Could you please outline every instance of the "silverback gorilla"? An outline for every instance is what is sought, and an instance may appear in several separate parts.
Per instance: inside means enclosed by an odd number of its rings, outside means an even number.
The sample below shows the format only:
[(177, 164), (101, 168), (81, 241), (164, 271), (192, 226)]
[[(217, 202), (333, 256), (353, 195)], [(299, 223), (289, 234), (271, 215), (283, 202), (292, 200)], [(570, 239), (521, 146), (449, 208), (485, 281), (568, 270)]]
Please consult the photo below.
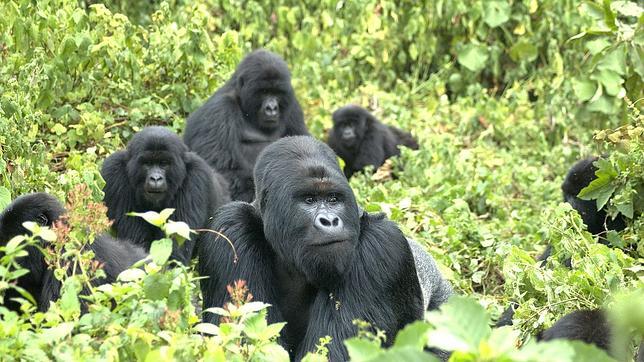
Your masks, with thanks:
[[(117, 151), (106, 159), (100, 171), (106, 182), (104, 189), (104, 201), (108, 209), (108, 217), (115, 222), (112, 227), (117, 238), (130, 241), (149, 250), (152, 241), (163, 238), (162, 230), (148, 223), (144, 219), (126, 215), (130, 212), (160, 211), (166, 208), (174, 208), (176, 212), (171, 216), (172, 220), (186, 222), (192, 230), (206, 227), (215, 209), (225, 202), (229, 200), (227, 186), (220, 175), (216, 175), (203, 159), (191, 152), (176, 134), (164, 127), (146, 127), (135, 135), (128, 144), (125, 150)], [(171, 258), (186, 264), (191, 260), (195, 240), (186, 240), (181, 247), (174, 246)]]
[[(0, 215), (0, 245), (5, 246), (9, 240), (18, 235), (25, 235), (31, 233), (23, 227), (24, 222), (31, 221), (43, 226), (52, 226), (65, 212), (64, 208), (56, 198), (45, 193), (35, 193), (22, 196), (14, 200)], [(35, 246), (26, 247), (27, 255), (20, 258), (17, 262), (30, 272), (18, 278), (17, 286), (28, 292), (36, 300), (38, 309), (45, 312), (49, 307), (50, 301), (56, 301), (60, 296), (61, 283), (54, 275), (54, 270), (49, 268), (41, 251)], [(125, 243), (121, 243), (104, 234), (97, 237), (89, 247), (94, 253), (96, 259), (102, 263), (106, 278), (94, 281), (97, 284), (114, 282), (120, 273), (148, 255), (139, 247)], [(4, 306), (15, 311), (19, 311), (19, 304), (11, 299), (19, 297), (19, 293), (10, 289), (5, 295), (5, 301)], [(44, 240), (41, 247), (46, 247)]]
[(301, 108), (295, 96), (291, 83), (291, 77), (286, 63), (276, 54), (263, 50), (257, 50), (246, 56), (239, 65), (229, 81), (222, 87), (201, 107), (189, 116), (184, 135), (184, 140), (189, 147), (229, 181), (232, 200), (251, 202), (254, 196), (253, 168), (258, 155), (266, 146), (282, 137), (293, 135), (308, 135)]
[[(397, 226), (380, 215), (373, 215), (360, 211), (347, 180), (338, 166), (335, 154), (328, 146), (310, 137), (301, 136), (283, 138), (268, 146), (260, 155), (254, 170), (256, 193), (254, 203), (232, 202), (219, 209), (214, 218), (211, 228), (225, 234), (234, 244), (239, 260), (234, 263), (232, 250), (209, 234), (199, 246), (199, 274), (207, 277), (201, 284), (205, 308), (224, 305), (229, 299), (225, 287), (238, 279), (246, 280), (254, 299), (272, 304), (268, 317), (270, 322), (287, 321), (280, 340), (294, 359), (299, 360), (308, 352), (314, 350), (319, 338), (330, 335), (333, 339), (329, 347), (329, 359), (333, 361), (347, 360), (348, 356), (342, 342), (357, 332), (352, 320), (362, 319), (385, 331), (390, 343), (398, 330), (408, 323), (422, 317), (423, 307), (421, 292), (409, 244)], [(219, 323), (215, 315), (207, 314), (205, 318), (208, 322)]]
[(370, 165), (378, 168), (389, 158), (400, 154), (399, 145), (403, 145), (412, 149), (418, 149), (418, 144), (411, 134), (397, 128), (383, 124), (364, 108), (353, 105), (349, 105), (336, 110), (332, 116), (334, 124), (328, 139), (328, 144), (345, 162), (344, 172), (347, 177), (351, 177), (355, 173)]

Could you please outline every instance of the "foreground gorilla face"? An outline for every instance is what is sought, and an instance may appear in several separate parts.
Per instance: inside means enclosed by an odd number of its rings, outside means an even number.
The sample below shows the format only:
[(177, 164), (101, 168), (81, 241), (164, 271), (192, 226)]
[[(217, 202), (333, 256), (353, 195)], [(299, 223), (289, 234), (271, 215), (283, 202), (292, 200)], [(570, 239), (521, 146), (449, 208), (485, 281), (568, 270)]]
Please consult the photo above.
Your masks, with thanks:
[(333, 128), (334, 137), (340, 141), (344, 147), (351, 148), (357, 147), (360, 143), (366, 131), (368, 121), (368, 117), (371, 117), (368, 111), (360, 107), (352, 105), (349, 105), (341, 108), (335, 111), (332, 116), (334, 125)]
[(127, 171), (130, 184), (137, 189), (140, 201), (154, 208), (160, 207), (166, 199), (173, 197), (184, 180), (186, 172), (184, 162), (182, 157), (188, 150), (179, 137), (168, 129), (161, 127), (147, 127), (136, 134), (128, 144), (127, 149), (128, 154)]
[(329, 286), (338, 282), (352, 259), (360, 233), (360, 213), (352, 191), (337, 163), (333, 152), (328, 146), (309, 137), (288, 137), (280, 140), (267, 147), (260, 155), (255, 170), (256, 194), (256, 205), (259, 209), (264, 221), (264, 232), (267, 239), (282, 261), (304, 274), (308, 282), (318, 286)]
[(290, 75), (287, 65), (281, 58), (270, 52), (263, 50), (258, 50), (245, 57), (237, 68), (237, 93), (240, 99), (240, 105), (245, 118), (252, 124), (264, 131), (269, 132), (275, 131), (284, 125), (284, 117), (289, 106), (289, 97), (293, 92)]

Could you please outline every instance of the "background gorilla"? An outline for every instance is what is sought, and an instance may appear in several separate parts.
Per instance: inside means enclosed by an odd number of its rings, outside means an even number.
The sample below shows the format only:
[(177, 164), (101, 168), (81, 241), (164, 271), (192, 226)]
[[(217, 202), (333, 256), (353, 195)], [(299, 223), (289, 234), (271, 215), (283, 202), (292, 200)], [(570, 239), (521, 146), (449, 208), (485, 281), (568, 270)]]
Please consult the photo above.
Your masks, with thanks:
[(290, 73), (284, 60), (275, 54), (264, 50), (258, 50), (246, 56), (239, 65), (229, 81), (214, 94), (205, 104), (190, 115), (185, 129), (184, 140), (189, 147), (203, 158), (229, 181), (232, 199), (250, 202), (254, 196), (254, 185), (252, 175), (253, 167), (260, 151), (279, 138), (291, 135), (309, 135), (303, 120), (303, 113), (292, 89)]
[(401, 154), (398, 145), (403, 145), (413, 149), (418, 149), (418, 144), (411, 134), (392, 126), (384, 125), (365, 109), (354, 105), (349, 105), (336, 110), (332, 116), (334, 125), (329, 136), (328, 143), (335, 153), (345, 161), (344, 173), (347, 177), (369, 165), (379, 168), (388, 158)]
[[(175, 208), (171, 220), (186, 222), (193, 229), (204, 228), (217, 207), (229, 200), (226, 187), (203, 159), (189, 151), (180, 138), (169, 130), (162, 127), (146, 127), (135, 135), (124, 150), (116, 152), (107, 158), (102, 166), (101, 173), (106, 182), (104, 201), (108, 209), (108, 217), (114, 221), (113, 228), (117, 238), (130, 241), (143, 246), (148, 250), (152, 242), (164, 236), (162, 230), (141, 218), (125, 215), (130, 212), (160, 211), (166, 208)], [(180, 248), (175, 244), (171, 258), (186, 264), (190, 261), (195, 241), (187, 239)]]
[[(35, 193), (22, 196), (13, 201), (3, 212), (0, 216), (0, 245), (5, 246), (10, 239), (15, 236), (31, 233), (21, 225), (27, 221), (32, 221), (44, 226), (50, 226), (64, 214), (65, 210), (58, 200), (52, 196), (45, 193)], [(46, 311), (49, 307), (50, 302), (58, 299), (60, 295), (61, 282), (54, 277), (54, 271), (48, 268), (43, 253), (34, 245), (26, 247), (27, 255), (18, 260), (20, 265), (30, 272), (17, 280), (17, 286), (29, 292), (34, 298), (40, 311)], [(93, 250), (96, 259), (102, 263), (106, 278), (93, 281), (97, 284), (114, 282), (120, 273), (131, 266), (136, 262), (147, 257), (146, 253), (140, 248), (127, 243), (121, 243), (104, 234), (97, 237), (89, 247)], [(4, 306), (15, 311), (19, 311), (19, 303), (8, 300), (21, 296), (14, 290), (7, 290)]]
[[(246, 280), (254, 298), (271, 304), (268, 317), (270, 322), (287, 321), (280, 341), (298, 361), (308, 352), (314, 350), (319, 338), (330, 334), (333, 340), (329, 347), (329, 360), (348, 360), (348, 354), (341, 341), (356, 334), (356, 327), (351, 323), (355, 319), (361, 319), (386, 332), (390, 344), (398, 330), (408, 323), (423, 316), (423, 308), (420, 288), (411, 251), (407, 241), (396, 225), (380, 215), (371, 215), (360, 211), (347, 181), (336, 162), (336, 157), (330, 148), (310, 137), (287, 137), (267, 147), (260, 156), (255, 167), (256, 197), (254, 203), (232, 202), (219, 209), (211, 227), (225, 234), (234, 244), (239, 259), (235, 264), (231, 249), (209, 234), (200, 245), (198, 270), (202, 276), (209, 276), (201, 284), (205, 308), (224, 305), (229, 299), (225, 287), (239, 279)], [(209, 314), (205, 316), (209, 322), (218, 323), (216, 316)], [(438, 301), (444, 296), (435, 296)]]
[(570, 313), (562, 317), (552, 326), (539, 334), (536, 339), (546, 341), (557, 339), (579, 340), (589, 344), (592, 344), (608, 352), (610, 351), (610, 343), (612, 332), (609, 324), (603, 311), (599, 310), (579, 310)]

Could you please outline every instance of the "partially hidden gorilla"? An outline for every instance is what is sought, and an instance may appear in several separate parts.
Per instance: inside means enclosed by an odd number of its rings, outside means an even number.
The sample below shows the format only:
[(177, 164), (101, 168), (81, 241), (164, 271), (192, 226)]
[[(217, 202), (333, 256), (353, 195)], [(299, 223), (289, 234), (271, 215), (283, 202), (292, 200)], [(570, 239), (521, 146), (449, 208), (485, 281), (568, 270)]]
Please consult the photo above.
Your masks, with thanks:
[[(114, 153), (104, 161), (101, 172), (106, 184), (104, 188), (104, 201), (108, 209), (108, 217), (114, 221), (112, 228), (117, 239), (128, 240), (148, 250), (152, 242), (164, 236), (162, 230), (141, 218), (126, 215), (130, 212), (160, 211), (166, 208), (176, 209), (170, 219), (186, 222), (192, 230), (206, 227), (216, 208), (230, 200), (225, 180), (218, 175), (197, 155), (191, 152), (177, 135), (166, 128), (153, 126), (145, 128), (137, 133), (129, 142), (126, 149)], [(171, 259), (187, 264), (191, 259), (195, 241), (193, 236), (193, 240), (186, 240), (181, 248), (175, 243)]]
[(565, 315), (549, 328), (537, 335), (538, 340), (547, 341), (557, 339), (578, 340), (588, 344), (592, 344), (610, 353), (610, 346), (612, 335), (611, 327), (603, 310), (578, 310)]
[[(26, 235), (30, 233), (23, 225), (24, 222), (31, 221), (43, 226), (52, 226), (65, 212), (64, 208), (56, 198), (46, 193), (33, 193), (16, 198), (0, 215), (0, 245), (5, 246), (9, 240), (18, 235)], [(36, 301), (38, 310), (43, 311), (47, 310), (51, 301), (57, 300), (60, 296), (61, 283), (54, 275), (54, 270), (49, 268), (43, 255), (38, 247), (31, 245), (26, 248), (27, 255), (19, 258), (18, 263), (30, 272), (18, 278), (17, 286), (30, 293)], [(106, 277), (99, 280), (94, 280), (94, 284), (113, 283), (119, 274), (147, 256), (144, 250), (134, 245), (119, 242), (106, 234), (101, 234), (88, 246), (95, 253), (95, 259), (101, 262)], [(11, 310), (19, 311), (19, 304), (11, 299), (19, 297), (18, 293), (14, 290), (9, 290), (5, 296), (4, 306)], [(48, 242), (42, 241), (40, 247), (46, 248)]]
[[(233, 250), (219, 237), (208, 235), (199, 246), (199, 274), (208, 277), (201, 282), (205, 308), (222, 306), (230, 299), (225, 288), (237, 280), (246, 280), (253, 299), (270, 303), (268, 317), (270, 322), (287, 321), (280, 341), (295, 360), (300, 360), (308, 351), (314, 351), (320, 337), (330, 335), (333, 339), (329, 347), (329, 359), (334, 361), (349, 359), (342, 341), (356, 334), (356, 328), (351, 322), (356, 319), (364, 320), (385, 331), (390, 344), (398, 330), (408, 323), (423, 316), (423, 299), (409, 243), (397, 226), (380, 215), (373, 215), (360, 211), (347, 180), (338, 166), (335, 154), (328, 146), (310, 137), (299, 136), (284, 138), (268, 146), (260, 155), (254, 170), (256, 193), (254, 203), (232, 202), (219, 209), (214, 218), (211, 228), (220, 232), (233, 242), (238, 259), (235, 263)], [(447, 299), (442, 295), (429, 295), (428, 305), (437, 307), (435, 300)], [(217, 315), (207, 314), (204, 320), (218, 324)]]
[[(608, 216), (606, 210), (606, 206), (598, 211), (597, 207), (596, 200), (584, 200), (578, 197), (579, 192), (597, 178), (596, 174), (597, 168), (593, 163), (598, 160), (598, 157), (588, 157), (577, 162), (573, 165), (567, 174), (561, 187), (563, 194), (564, 201), (570, 204), (580, 215), (589, 232), (594, 235), (598, 236), (600, 242), (604, 242), (604, 236), (606, 232), (612, 230), (617, 231), (621, 231), (627, 228), (623, 214), (618, 214), (614, 219)], [(544, 261), (552, 254), (552, 247), (549, 245), (541, 256), (537, 260)], [(570, 262), (568, 259), (565, 263), (570, 268)]]
[[(604, 241), (603, 236), (608, 230), (622, 231), (626, 226), (624, 216), (620, 214), (614, 219), (609, 217), (606, 212), (605, 208), (598, 210), (596, 200), (584, 200), (578, 197), (579, 192), (597, 178), (596, 174), (597, 168), (593, 163), (598, 160), (598, 157), (589, 157), (576, 162), (568, 172), (561, 187), (564, 201), (570, 204), (580, 215), (589, 232), (594, 235), (598, 235), (600, 243)], [(512, 325), (512, 320), (515, 310), (518, 306), (517, 302), (512, 302), (510, 306), (505, 310), (495, 325), (498, 327), (508, 325)], [(539, 261), (544, 262), (552, 255), (552, 246), (548, 245), (542, 254), (536, 258)], [(571, 259), (563, 260), (564, 265), (571, 269)]]
[(205, 104), (190, 115), (185, 129), (184, 140), (189, 148), (205, 159), (210, 166), (220, 173), (230, 182), (231, 199), (249, 202), (254, 198), (253, 168), (258, 155), (266, 146), (282, 137), (294, 135), (308, 135), (302, 111), (293, 91), (290, 73), (284, 60), (277, 55), (265, 50), (257, 50), (246, 56), (240, 63), (232, 76)]
[(389, 157), (400, 155), (399, 145), (403, 145), (412, 149), (418, 149), (419, 145), (410, 133), (382, 123), (367, 110), (359, 106), (349, 105), (336, 110), (333, 114), (333, 126), (328, 139), (328, 144), (345, 163), (344, 171), (347, 178), (369, 165), (379, 168)]

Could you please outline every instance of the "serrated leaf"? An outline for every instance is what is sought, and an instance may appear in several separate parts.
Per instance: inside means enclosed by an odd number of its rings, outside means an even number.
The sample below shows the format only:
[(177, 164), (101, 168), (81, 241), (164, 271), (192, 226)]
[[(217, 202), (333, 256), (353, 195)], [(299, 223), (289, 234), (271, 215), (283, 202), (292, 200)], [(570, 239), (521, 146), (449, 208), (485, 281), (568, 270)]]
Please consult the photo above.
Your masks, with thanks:
[(159, 240), (153, 241), (150, 248), (150, 255), (153, 261), (158, 265), (164, 265), (168, 260), (172, 252), (173, 244), (172, 239), (164, 238)]

